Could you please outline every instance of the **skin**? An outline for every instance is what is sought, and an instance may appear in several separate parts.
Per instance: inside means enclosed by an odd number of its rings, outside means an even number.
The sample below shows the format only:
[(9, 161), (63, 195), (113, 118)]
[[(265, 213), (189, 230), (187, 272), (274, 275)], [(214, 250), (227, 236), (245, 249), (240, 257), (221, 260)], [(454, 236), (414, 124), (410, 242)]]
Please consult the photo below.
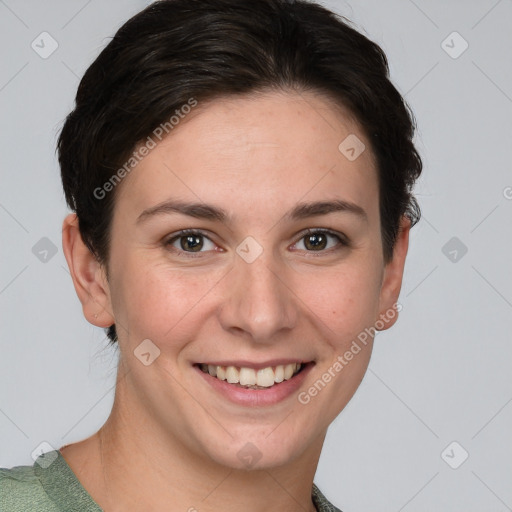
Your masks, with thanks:
[[(260, 361), (277, 358), (298, 358), (316, 363), (299, 392), (309, 388), (347, 351), (359, 333), (372, 325), (398, 301), (411, 223), (404, 217), (392, 260), (386, 265), (383, 259), (378, 201), (377, 171), (368, 140), (346, 111), (320, 95), (271, 92), (250, 97), (221, 99), (199, 106), (166, 138), (156, 146), (118, 186), (112, 229), (109, 277), (81, 241), (75, 214), (68, 215), (63, 224), (63, 248), (86, 320), (100, 328), (116, 323), (119, 339), (120, 359), (114, 407), (102, 429), (86, 440), (63, 447), (61, 453), (95, 501), (106, 511), (165, 510), (235, 511), (314, 511), (311, 489), (327, 428), (353, 396), (368, 367), (373, 339), (306, 405), (298, 402), (296, 393), (277, 405), (250, 408), (232, 404), (207, 385), (191, 366), (195, 362), (236, 359)], [(232, 218), (225, 222), (198, 219), (177, 213), (157, 216), (137, 225), (140, 212), (171, 198), (211, 204), (226, 210)], [(364, 208), (368, 220), (342, 211), (290, 222), (285, 216), (298, 202), (348, 200)], [(201, 252), (177, 253), (163, 243), (181, 229), (196, 228), (208, 232)], [(347, 236), (351, 245), (343, 247), (335, 237), (327, 236), (327, 246), (314, 250), (302, 230), (309, 228), (326, 228)], [(366, 144), (366, 149), (355, 161), (349, 161), (337, 147), (351, 133)], [(132, 352), (146, 338), (160, 348), (160, 356), (146, 367)], [(252, 264), (239, 257), (235, 249), (249, 235), (264, 249)], [(236, 455), (250, 441), (262, 456), (250, 470)], [(381, 330), (391, 327), (399, 316), (397, 312)], [(182, 239), (175, 239), (172, 247), (183, 250)]]

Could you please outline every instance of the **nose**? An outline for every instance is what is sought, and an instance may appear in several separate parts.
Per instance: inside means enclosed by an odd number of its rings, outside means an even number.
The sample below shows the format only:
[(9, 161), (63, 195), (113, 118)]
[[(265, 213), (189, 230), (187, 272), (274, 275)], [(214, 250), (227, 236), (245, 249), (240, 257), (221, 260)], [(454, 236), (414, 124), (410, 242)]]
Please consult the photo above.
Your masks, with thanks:
[(287, 275), (284, 269), (271, 261), (271, 257), (265, 252), (250, 264), (236, 254), (233, 270), (227, 274), (224, 284), (223, 302), (219, 315), (221, 324), (224, 329), (231, 332), (242, 332), (254, 342), (271, 344), (275, 341), (276, 337), (294, 328), (299, 317), (298, 310), (299, 301), (292, 288), (292, 283), (287, 282)]

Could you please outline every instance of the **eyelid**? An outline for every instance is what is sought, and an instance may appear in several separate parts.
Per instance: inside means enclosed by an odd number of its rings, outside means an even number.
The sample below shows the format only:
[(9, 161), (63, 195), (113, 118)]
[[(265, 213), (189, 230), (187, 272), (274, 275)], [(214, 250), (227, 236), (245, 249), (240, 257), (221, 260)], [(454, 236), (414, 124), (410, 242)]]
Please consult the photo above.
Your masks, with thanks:
[(328, 228), (308, 228), (295, 235), (300, 239), (306, 235), (311, 234), (319, 233), (323, 233), (339, 238), (343, 242), (347, 244), (349, 243), (348, 237), (342, 233)]
[[(308, 228), (296, 234), (296, 241), (291, 245), (294, 246), (299, 242), (307, 235), (319, 233), (325, 234), (338, 239), (339, 246), (327, 250), (317, 251), (304, 251), (312, 256), (327, 254), (345, 247), (349, 247), (351, 245), (349, 239), (342, 233), (326, 228)], [(199, 235), (205, 237), (214, 244), (217, 245), (207, 232), (198, 228), (187, 228), (177, 232), (164, 239), (164, 246), (169, 247), (175, 241), (183, 236), (192, 235)], [(186, 254), (186, 257), (199, 257), (204, 252), (189, 252), (171, 247), (177, 254)], [(212, 251), (203, 251), (207, 253)]]
[(190, 258), (199, 257), (205, 252), (209, 252), (211, 251), (190, 252), (184, 251), (171, 246), (171, 244), (182, 237), (189, 235), (198, 235), (202, 236), (207, 239), (215, 245), (217, 245), (211, 238), (211, 237), (207, 232), (197, 228), (188, 228), (179, 231), (170, 235), (170, 236), (165, 238), (163, 244), (165, 248), (169, 248), (175, 253), (179, 255), (183, 254)]
[(315, 234), (319, 233), (328, 235), (338, 240), (338, 246), (330, 249), (319, 251), (304, 251), (310, 256), (319, 256), (332, 253), (332, 252), (351, 245), (350, 241), (347, 236), (340, 232), (335, 231), (327, 228), (308, 228), (300, 232), (297, 236), (297, 241), (292, 245), (294, 246), (299, 242), (307, 235)]

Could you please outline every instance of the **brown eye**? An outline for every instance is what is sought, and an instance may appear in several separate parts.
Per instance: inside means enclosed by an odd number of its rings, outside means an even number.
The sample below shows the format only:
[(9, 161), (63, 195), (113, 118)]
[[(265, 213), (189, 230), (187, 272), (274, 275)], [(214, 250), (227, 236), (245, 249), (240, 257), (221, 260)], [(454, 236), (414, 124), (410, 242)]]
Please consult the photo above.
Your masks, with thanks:
[(188, 235), (179, 237), (181, 249), (185, 251), (190, 250), (194, 252), (199, 252), (204, 244), (203, 240), (201, 235)]
[[(165, 246), (178, 253), (197, 253), (206, 252), (211, 250), (215, 250), (215, 245), (207, 236), (200, 232), (190, 230), (185, 230), (180, 232), (165, 242)], [(207, 249), (204, 251), (201, 249)]]
[(326, 248), (327, 242), (327, 236), (323, 233), (315, 233), (310, 235), (306, 235), (304, 238), (305, 243), (305, 247), (309, 250), (316, 250), (320, 249), (321, 250)]
[[(295, 249), (304, 250), (309, 252), (329, 252), (330, 249), (342, 248), (349, 245), (348, 241), (340, 235), (334, 233), (327, 230), (320, 230), (308, 230), (295, 245)], [(304, 246), (304, 249), (300, 247), (301, 242)]]

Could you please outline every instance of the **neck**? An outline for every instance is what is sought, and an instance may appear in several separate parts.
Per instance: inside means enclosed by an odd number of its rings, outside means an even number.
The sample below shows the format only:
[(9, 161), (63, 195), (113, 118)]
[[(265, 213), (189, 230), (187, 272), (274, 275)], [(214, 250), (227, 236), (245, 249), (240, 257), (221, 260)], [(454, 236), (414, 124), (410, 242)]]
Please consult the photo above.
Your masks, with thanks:
[(135, 402), (130, 400), (121, 380), (116, 389), (116, 395), (111, 415), (105, 424), (91, 440), (95, 446), (90, 453), (95, 453), (96, 463), (88, 465), (97, 469), (91, 495), (106, 512), (140, 510), (170, 510), (194, 512), (232, 511), (259, 512), (278, 510), (285, 512), (315, 512), (311, 496), (312, 485), (324, 439), (325, 432), (292, 461), (282, 466), (256, 470), (242, 470), (220, 465), (204, 454), (195, 452), (167, 432), (161, 431), (157, 423)]

